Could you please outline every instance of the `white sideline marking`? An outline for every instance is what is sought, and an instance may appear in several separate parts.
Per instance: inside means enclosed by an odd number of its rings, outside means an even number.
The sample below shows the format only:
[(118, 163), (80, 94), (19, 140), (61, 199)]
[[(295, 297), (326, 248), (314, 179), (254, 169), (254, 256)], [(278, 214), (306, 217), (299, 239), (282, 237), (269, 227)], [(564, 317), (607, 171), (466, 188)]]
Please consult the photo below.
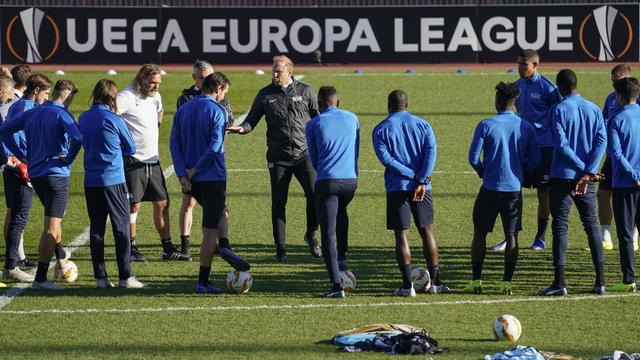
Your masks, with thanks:
[[(405, 76), (409, 77), (422, 76), (444, 76), (449, 77), (453, 75), (464, 77), (465, 76), (492, 76), (501, 75), (518, 77), (518, 73), (509, 73), (505, 71), (487, 72), (477, 72), (470, 70), (464, 74), (458, 74), (452, 70), (448, 71), (444, 70), (440, 72), (420, 72), (420, 70), (416, 70), (417, 72), (413, 74), (407, 74), (403, 72), (373, 72), (367, 73), (365, 69), (365, 73), (361, 74), (351, 73), (327, 73), (326, 76), (349, 77), (386, 76)], [(608, 71), (575, 71), (576, 74), (608, 74)], [(543, 75), (550, 75), (553, 73), (547, 72), (542, 72)]]
[[(0, 295), (0, 313), (4, 313), (3, 309), (13, 301), (17, 297), (23, 293), (25, 289), (31, 287), (31, 283), (18, 282), (12, 288), (2, 295)], [(87, 243), (89, 239), (89, 233), (90, 227), (86, 227), (81, 234), (76, 237), (73, 242), (67, 245), (64, 249), (71, 255), (81, 246)], [(163, 171), (165, 178), (167, 178), (174, 174), (174, 166), (171, 165)], [(54, 266), (55, 262), (51, 262), (50, 268)]]
[(557, 297), (532, 297), (516, 299), (474, 300), (445, 301), (425, 302), (390, 302), (347, 304), (343, 303), (325, 304), (270, 305), (244, 306), (223, 306), (201, 307), (169, 307), (155, 308), (97, 309), (93, 308), (85, 309), (66, 309), (16, 310), (2, 311), (6, 314), (27, 315), (48, 313), (59, 314), (115, 313), (137, 313), (144, 312), (148, 313), (163, 312), (201, 312), (224, 311), (281, 310), (319, 309), (334, 308), (357, 308), (403, 306), (430, 306), (453, 305), (486, 305), (508, 303), (533, 302), (551, 302), (570, 301), (593, 300), (605, 300), (618, 298), (635, 297), (640, 296), (640, 293), (630, 293), (602, 296), (596, 295)]
[[(253, 169), (227, 169), (227, 172), (267, 172), (269, 169), (259, 168)], [(474, 171), (440, 171), (438, 170), (433, 172), (435, 174), (476, 174)], [(361, 169), (357, 172), (366, 173), (384, 173), (384, 170), (378, 169)]]

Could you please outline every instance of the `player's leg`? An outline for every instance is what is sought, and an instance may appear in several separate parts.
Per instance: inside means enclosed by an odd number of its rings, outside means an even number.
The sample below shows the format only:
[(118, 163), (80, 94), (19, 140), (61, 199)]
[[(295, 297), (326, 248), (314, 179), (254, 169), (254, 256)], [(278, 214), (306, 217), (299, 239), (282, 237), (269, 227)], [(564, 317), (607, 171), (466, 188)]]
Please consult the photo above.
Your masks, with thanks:
[(553, 180), (549, 190), (552, 220), (552, 228), (553, 238), (552, 242), (554, 273), (554, 280), (551, 286), (545, 289), (539, 290), (539, 295), (547, 296), (554, 295), (562, 296), (567, 294), (566, 289), (565, 278), (566, 253), (568, 242), (568, 227), (571, 209), (573, 202), (572, 193), (576, 183), (565, 180)]
[(349, 226), (349, 218), (347, 208), (350, 203), (354, 198), (357, 186), (357, 180), (340, 180), (341, 187), (339, 199), (336, 228), (337, 251), (338, 261), (338, 267), (340, 271), (346, 271), (348, 268), (346, 255), (348, 250)]
[(318, 228), (318, 219), (314, 202), (314, 190), (316, 175), (316, 173), (309, 158), (307, 156), (306, 160), (296, 165), (293, 169), (295, 177), (303, 188), (306, 200), (306, 215), (307, 225), (304, 239), (308, 246), (312, 256), (318, 258), (322, 257), (322, 253), (315, 237), (315, 233)]
[(637, 215), (638, 190), (633, 189), (613, 189), (613, 207), (616, 224), (616, 230), (619, 242), (621, 271), (623, 276), (622, 281), (609, 288), (610, 291), (617, 292), (633, 291), (635, 287), (634, 260), (633, 242), (632, 237)]
[(145, 262), (146, 260), (145, 256), (138, 249), (136, 240), (137, 238), (137, 219), (143, 197), (148, 183), (147, 170), (146, 164), (137, 161), (131, 157), (125, 157), (125, 177), (127, 188), (129, 192), (130, 212), (130, 234), (131, 262)]
[(521, 229), (522, 199), (522, 192), (501, 193), (503, 199), (502, 204), (501, 215), (505, 237), (507, 240), (504, 257), (504, 270), (502, 282), (500, 289), (500, 293), (507, 295), (512, 293), (511, 283), (518, 259), (519, 254), (518, 239), (518, 233)]
[(553, 154), (553, 147), (546, 147), (541, 149), (541, 164), (536, 171), (537, 184), (536, 182), (538, 202), (538, 213), (537, 230), (535, 238), (530, 248), (533, 250), (543, 250), (546, 246), (545, 235), (551, 213), (550, 204), (550, 173)]
[(112, 287), (112, 284), (108, 278), (105, 268), (104, 253), (104, 237), (108, 213), (102, 187), (85, 187), (85, 195), (87, 210), (90, 222), (89, 239), (92, 264), (97, 288), (103, 288)]
[(224, 207), (226, 196), (226, 182), (220, 181), (215, 182), (202, 182), (192, 183), (192, 192), (202, 206), (202, 224), (203, 238), (200, 249), (200, 265), (198, 281), (196, 288), (196, 293), (205, 294), (219, 294), (223, 290), (214, 286), (209, 279), (214, 255), (216, 251), (219, 233), (218, 228), (220, 221), (226, 221), (223, 215)]
[(339, 184), (329, 180), (322, 180), (317, 183), (315, 187), (315, 203), (320, 224), (322, 252), (329, 277), (331, 288), (326, 292), (321, 295), (325, 297), (338, 298), (344, 298), (345, 294), (340, 279), (338, 264), (336, 232), (336, 224), (339, 202)]
[(273, 163), (269, 163), (268, 166), (270, 175), (271, 195), (271, 215), (272, 221), (273, 237), (276, 248), (276, 261), (281, 262), (286, 261), (286, 205), (288, 197), (289, 186), (293, 173), (292, 167), (280, 165)]
[(597, 194), (597, 205), (601, 236), (603, 240), (603, 248), (606, 250), (612, 250), (613, 246), (611, 234), (611, 227), (613, 215), (612, 202), (612, 167), (611, 158), (607, 156), (602, 167), (601, 172), (604, 176), (603, 180), (599, 182)]
[(4, 173), (5, 179), (5, 195), (7, 199), (7, 219), (5, 219), (5, 236), (6, 250), (5, 265), (3, 271), (3, 277), (6, 279), (11, 279), (28, 282), (33, 281), (33, 276), (25, 272), (20, 267), (20, 263), (27, 258), (20, 255), (20, 245), (23, 233), (28, 222), (34, 191), (21, 179), (11, 174)]
[(595, 283), (592, 292), (601, 295), (605, 293), (604, 284), (605, 286), (604, 273), (604, 263), (605, 259), (603, 251), (603, 246), (598, 224), (596, 204), (596, 195), (595, 184), (591, 183), (588, 187), (586, 194), (574, 196), (574, 201), (579, 212), (580, 216), (588, 241), (596, 276)]
[(422, 241), (423, 256), (425, 260), (432, 284), (428, 291), (434, 294), (441, 293), (445, 293), (449, 291), (448, 287), (442, 284), (439, 274), (439, 252), (433, 230), (434, 214), (433, 204), (431, 191), (427, 190), (422, 201), (418, 202), (411, 202), (410, 206), (413, 216), (415, 224)]
[(409, 228), (411, 223), (411, 210), (409, 202), (412, 201), (413, 191), (396, 191), (392, 192), (387, 192), (387, 230), (394, 230), (395, 250), (395, 256), (401, 275), (403, 284), (400, 288), (392, 293), (396, 296), (411, 297), (415, 297), (415, 291), (413, 287), (411, 273), (411, 256), (408, 241)]
[(182, 203), (180, 209), (179, 216), (179, 220), (181, 243), (181, 253), (185, 255), (190, 256), (190, 235), (192, 224), (192, 216), (193, 208), (196, 202), (194, 198), (191, 195), (183, 193), (182, 198)]

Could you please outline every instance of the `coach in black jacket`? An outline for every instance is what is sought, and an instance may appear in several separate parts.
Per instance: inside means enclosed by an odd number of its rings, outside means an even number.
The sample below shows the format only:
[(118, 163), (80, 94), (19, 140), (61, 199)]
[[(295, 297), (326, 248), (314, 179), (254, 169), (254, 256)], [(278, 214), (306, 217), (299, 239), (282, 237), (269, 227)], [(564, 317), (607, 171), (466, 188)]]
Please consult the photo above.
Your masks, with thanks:
[[(195, 97), (201, 95), (201, 89), (204, 79), (210, 74), (214, 72), (212, 65), (208, 62), (203, 60), (197, 60), (193, 66), (192, 77), (195, 83), (189, 88), (183, 90), (177, 101), (176, 110)], [(226, 95), (220, 103), (224, 108), (228, 114), (227, 127), (232, 125), (234, 121), (232, 109)]]
[(272, 83), (259, 91), (255, 98), (249, 113), (243, 123), (238, 126), (227, 128), (229, 133), (246, 134), (253, 130), (264, 114), (267, 124), (267, 158), (270, 175), (272, 198), (272, 217), (273, 235), (276, 246), (276, 260), (280, 262), (286, 261), (285, 245), (286, 231), (286, 205), (291, 178), (293, 174), (304, 189), (306, 200), (307, 229), (305, 235), (305, 239), (313, 256), (319, 258), (323, 256), (315, 238), (315, 232), (318, 226), (313, 197), (313, 189), (316, 175), (307, 153), (305, 131), (306, 123), (312, 118), (319, 114), (316, 96), (311, 92), (311, 87), (292, 78), (293, 64), (287, 56), (275, 56), (273, 60)]

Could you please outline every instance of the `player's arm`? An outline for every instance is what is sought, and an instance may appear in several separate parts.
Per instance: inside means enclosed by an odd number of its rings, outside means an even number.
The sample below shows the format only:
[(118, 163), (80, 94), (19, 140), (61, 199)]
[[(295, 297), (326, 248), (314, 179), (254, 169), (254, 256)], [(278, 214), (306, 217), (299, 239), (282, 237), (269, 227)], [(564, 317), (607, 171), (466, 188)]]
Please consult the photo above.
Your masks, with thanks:
[(554, 142), (556, 146), (560, 149), (560, 156), (574, 168), (577, 172), (582, 173), (585, 171), (585, 164), (575, 153), (570, 147), (569, 144), (564, 127), (559, 117), (560, 115), (558, 110), (554, 109), (551, 116), (552, 130)]
[(234, 121), (233, 112), (231, 105), (226, 94), (225, 95), (225, 96), (220, 103), (227, 113), (227, 117), (226, 126), (229, 127), (233, 126)]
[(437, 155), (437, 147), (435, 135), (432, 128), (429, 126), (427, 126), (423, 141), (423, 162), (418, 172), (414, 175), (414, 179), (417, 183), (421, 184), (425, 184), (429, 182), (435, 166)]
[(527, 151), (525, 159), (525, 169), (530, 170), (536, 169), (540, 166), (541, 160), (541, 156), (539, 144), (537, 140), (537, 136), (533, 127), (528, 125), (526, 135), (527, 133)]
[(388, 150), (388, 147), (380, 137), (377, 131), (374, 130), (373, 135), (373, 142), (374, 150), (379, 160), (384, 166), (397, 174), (412, 180), (415, 176), (415, 172), (413, 170), (394, 159)]
[(209, 138), (210, 136), (209, 146), (205, 152), (199, 158), (194, 167), (195, 172), (194, 175), (205, 171), (207, 170), (218, 156), (223, 156), (223, 144), (226, 119), (226, 115), (224, 111), (218, 111), (213, 114), (213, 126), (210, 127)]
[(619, 128), (619, 121), (610, 121), (611, 124), (609, 130), (609, 142), (612, 152), (614, 159), (619, 162), (624, 172), (631, 176), (633, 180), (637, 182), (640, 178), (640, 173), (634, 169), (622, 152), (622, 148), (620, 139)]
[(162, 108), (157, 114), (158, 118), (158, 128), (161, 124), (163, 119), (164, 111)]
[(69, 165), (73, 163), (81, 148), (82, 144), (82, 136), (77, 125), (75, 121), (71, 115), (66, 113), (60, 115), (60, 119), (62, 123), (64, 130), (69, 137), (69, 149), (67, 154), (64, 158), (64, 161)]
[(183, 145), (181, 140), (180, 119), (182, 112), (178, 111), (174, 116), (172, 127), (170, 135), (170, 151), (174, 167), (175, 172), (177, 177), (181, 178), (186, 176), (185, 159), (183, 149)]
[(7, 149), (11, 155), (16, 156), (20, 161), (25, 162), (26, 160), (26, 156), (19, 147), (15, 140), (13, 134), (19, 131), (24, 129), (24, 114), (28, 112), (24, 112), (13, 117), (8, 121), (4, 122), (0, 128), (0, 140)]
[(359, 158), (360, 137), (360, 126), (358, 120), (356, 116), (356, 121), (357, 125), (356, 132), (355, 152), (355, 157), (356, 171), (356, 175), (357, 173), (357, 166)]
[(477, 125), (470, 147), (468, 155), (468, 160), (473, 169), (474, 169), (480, 178), (483, 178), (484, 166), (481, 160), (481, 154), (484, 143), (484, 128), (481, 123)]
[(259, 92), (254, 99), (250, 110), (242, 124), (238, 126), (232, 126), (228, 127), (226, 131), (229, 133), (246, 134), (252, 131), (257, 125), (260, 120), (264, 114), (263, 103), (262, 104), (263, 97), (262, 92)]
[(314, 118), (319, 115), (319, 107), (316, 95), (312, 91), (310, 86), (306, 88), (307, 93), (308, 103), (309, 114), (310, 118)]
[(136, 146), (132, 136), (130, 132), (123, 119), (119, 115), (115, 124), (117, 128), (118, 134), (120, 139), (123, 156), (130, 156), (135, 154), (136, 150)]
[(311, 162), (313, 167), (317, 172), (317, 158), (318, 160), (316, 141), (314, 131), (314, 127), (316, 123), (317, 119), (316, 117), (306, 124), (305, 131), (307, 146), (307, 151)]
[(607, 147), (607, 132), (604, 124), (604, 120), (600, 111), (594, 111), (597, 117), (597, 130), (595, 139), (593, 147), (585, 166), (585, 172), (589, 174), (595, 175), (598, 171), (598, 167)]

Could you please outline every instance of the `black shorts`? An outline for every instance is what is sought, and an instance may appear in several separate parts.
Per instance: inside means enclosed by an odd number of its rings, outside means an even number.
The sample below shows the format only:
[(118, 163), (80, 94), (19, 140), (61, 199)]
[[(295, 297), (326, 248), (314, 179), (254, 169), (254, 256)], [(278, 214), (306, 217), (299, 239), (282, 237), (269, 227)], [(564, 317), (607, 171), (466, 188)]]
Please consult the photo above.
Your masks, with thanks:
[(611, 157), (607, 156), (602, 167), (601, 172), (604, 176), (604, 180), (600, 181), (599, 184), (599, 189), (603, 190), (607, 190), (611, 191), (612, 189), (612, 164)]
[(12, 172), (7, 171), (3, 171), (4, 189), (5, 194), (6, 206), (9, 209), (31, 209), (34, 192), (32, 187), (18, 175)]
[(128, 155), (125, 159), (125, 179), (130, 195), (129, 199), (130, 203), (139, 203), (143, 201), (159, 201), (168, 199), (168, 194), (164, 176), (159, 162), (152, 164), (143, 163)]
[(550, 188), (550, 174), (553, 156), (553, 147), (540, 147), (541, 159), (540, 166), (533, 170), (525, 171), (522, 187), (527, 188)]
[(419, 202), (413, 202), (414, 190), (408, 191), (401, 191), (387, 192), (387, 229), (392, 230), (404, 230), (409, 229), (411, 222), (411, 214), (413, 216), (416, 227), (421, 228), (427, 225), (433, 224), (434, 215), (431, 191), (426, 191), (423, 201)]
[(491, 190), (481, 187), (474, 204), (473, 213), (473, 223), (475, 228), (482, 232), (492, 232), (498, 214), (500, 214), (502, 220), (504, 232), (508, 233), (519, 232), (522, 228), (521, 222), (522, 216), (522, 192), (501, 192)]
[(220, 218), (222, 215), (225, 207), (226, 195), (226, 181), (204, 181), (192, 183), (191, 194), (203, 208), (202, 213), (202, 226), (208, 229), (217, 229)]
[(58, 218), (62, 219), (66, 211), (69, 196), (70, 186), (70, 177), (63, 177), (47, 176), (32, 179), (32, 184), (38, 197), (44, 206), (45, 212), (45, 216)]

